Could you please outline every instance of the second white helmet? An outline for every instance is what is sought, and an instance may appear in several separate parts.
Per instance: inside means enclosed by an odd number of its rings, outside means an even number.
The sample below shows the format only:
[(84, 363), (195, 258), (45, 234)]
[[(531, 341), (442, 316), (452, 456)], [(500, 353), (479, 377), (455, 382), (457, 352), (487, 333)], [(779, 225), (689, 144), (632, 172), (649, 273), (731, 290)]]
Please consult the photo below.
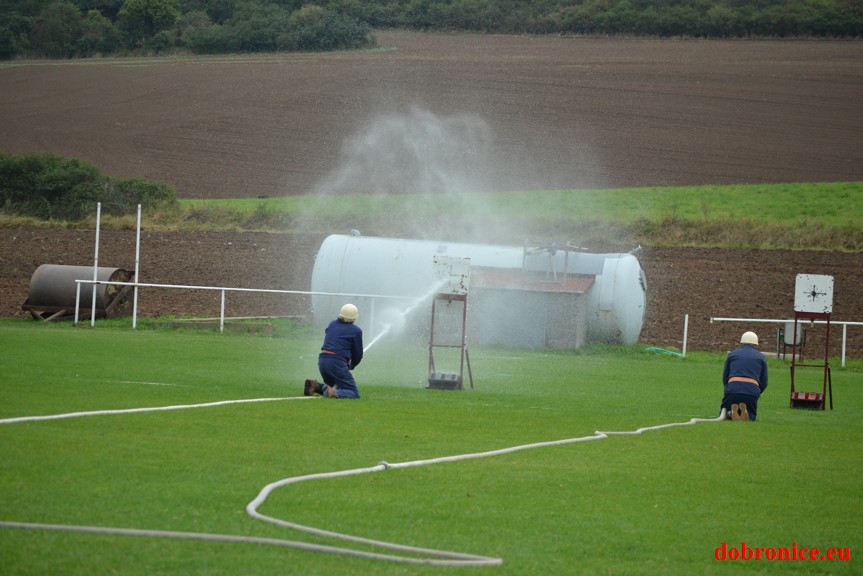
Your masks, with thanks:
[(746, 331), (741, 337), (740, 344), (749, 344), (757, 346), (758, 344), (758, 338), (756, 334), (751, 331)]
[(353, 322), (358, 318), (358, 310), (356, 306), (349, 303), (342, 306), (338, 317), (343, 320)]

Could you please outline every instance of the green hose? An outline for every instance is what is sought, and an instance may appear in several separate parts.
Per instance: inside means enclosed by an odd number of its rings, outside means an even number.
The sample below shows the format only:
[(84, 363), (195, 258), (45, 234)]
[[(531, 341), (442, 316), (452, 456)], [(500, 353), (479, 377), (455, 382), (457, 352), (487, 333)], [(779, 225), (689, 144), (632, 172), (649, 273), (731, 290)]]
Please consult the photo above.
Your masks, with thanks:
[(646, 352), (650, 352), (668, 355), (680, 357), (684, 357), (681, 353), (666, 349), (657, 347), (649, 347), (645, 349)]

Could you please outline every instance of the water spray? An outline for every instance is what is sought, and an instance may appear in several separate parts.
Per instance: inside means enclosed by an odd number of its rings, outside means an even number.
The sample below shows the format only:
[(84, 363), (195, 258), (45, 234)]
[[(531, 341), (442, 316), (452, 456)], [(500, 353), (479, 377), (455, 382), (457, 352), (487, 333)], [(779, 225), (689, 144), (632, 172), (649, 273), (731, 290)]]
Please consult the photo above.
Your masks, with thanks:
[(381, 330), (363, 349), (364, 353), (374, 345), (384, 336), (390, 332), (393, 327), (397, 325), (401, 326), (407, 318), (420, 304), (429, 299), (442, 288), (441, 287), (447, 283), (448, 279), (442, 279), (436, 284), (425, 294), (412, 301), (406, 310), (396, 310), (397, 319), (384, 324)]

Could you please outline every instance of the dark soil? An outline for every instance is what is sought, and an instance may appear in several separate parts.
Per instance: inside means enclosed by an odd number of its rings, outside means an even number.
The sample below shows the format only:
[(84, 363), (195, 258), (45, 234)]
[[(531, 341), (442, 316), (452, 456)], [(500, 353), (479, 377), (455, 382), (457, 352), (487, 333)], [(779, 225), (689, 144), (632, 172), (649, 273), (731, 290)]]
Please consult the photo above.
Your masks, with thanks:
[[(104, 59), (31, 63), (0, 68), (0, 150), (10, 153), (50, 152), (91, 161), (110, 176), (147, 178), (167, 182), (184, 198), (253, 197), (308, 193), (343, 164), (346, 141), (367, 131), (380, 115), (405, 114), (417, 107), (443, 120), (468, 116), (487, 124), (488, 147), (473, 174), (494, 190), (863, 180), (863, 41), (668, 40), (428, 34), (384, 32), (378, 34), (379, 51), (156, 59)], [(409, 190), (412, 182), (398, 182), (390, 192)]]
[[(381, 114), (404, 114), (419, 108), (444, 121), (464, 114), (486, 125), (488, 139), (478, 180), (496, 189), (522, 189), (838, 181), (863, 181), (863, 41), (723, 41), (557, 38), (390, 33), (379, 33), (380, 50), (366, 52), (140, 60), (115, 59), (34, 63), (0, 68), (0, 149), (7, 153), (50, 152), (88, 160), (115, 177), (142, 177), (171, 183), (183, 198), (252, 197), (310, 193), (345, 162), (345, 142), (367, 130)], [(684, 315), (689, 314), (688, 349), (722, 351), (732, 347), (744, 329), (754, 329), (772, 351), (776, 326), (750, 323), (709, 323), (710, 317), (787, 318), (792, 315), (796, 273), (834, 275), (834, 320), (863, 321), (863, 254), (664, 248), (646, 248), (638, 255), (648, 279), (648, 309), (641, 341), (661, 347), (682, 347)], [(244, 233), (143, 233), (140, 281), (154, 283), (308, 290), (313, 259), (324, 235)], [(0, 316), (21, 316), (32, 273), (43, 263), (93, 265), (94, 231), (0, 228)], [(141, 315), (218, 315), (219, 293), (143, 289), (139, 306)], [(308, 315), (306, 296), (229, 296), (229, 316)], [(101, 232), (100, 265), (134, 270), (134, 232)], [(848, 355), (863, 357), (863, 327), (848, 327)], [(835, 327), (831, 342), (837, 355), (842, 331)], [(404, 192), (413, 184), (408, 181), (387, 191)], [(818, 347), (815, 328), (808, 352)]]
[[(723, 351), (732, 347), (742, 331), (753, 328), (762, 338), (764, 350), (775, 350), (776, 324), (710, 322), (711, 317), (769, 319), (793, 318), (794, 286), (797, 273), (834, 275), (834, 319), (847, 321), (863, 319), (863, 255), (842, 253), (666, 248), (647, 248), (637, 255), (648, 279), (648, 305), (641, 341), (650, 345), (682, 349), (685, 315), (689, 315), (687, 350)], [(140, 281), (147, 283), (308, 291), (315, 254), (324, 236), (318, 235), (251, 233), (146, 233), (142, 234)], [(30, 316), (20, 308), (28, 296), (30, 278), (40, 264), (92, 265), (95, 245), (94, 231), (26, 229), (0, 229), (0, 316)], [(142, 288), (139, 297), (139, 314), (211, 317), (219, 317), (220, 292)], [(273, 315), (308, 317), (309, 301), (305, 295), (229, 294), (225, 314), (234, 317)], [(101, 231), (99, 265), (134, 270), (135, 232)], [(863, 357), (863, 327), (848, 327), (848, 356)], [(815, 354), (825, 329), (815, 328), (807, 345), (807, 354)], [(834, 326), (831, 341), (834, 354), (838, 355), (842, 331)]]

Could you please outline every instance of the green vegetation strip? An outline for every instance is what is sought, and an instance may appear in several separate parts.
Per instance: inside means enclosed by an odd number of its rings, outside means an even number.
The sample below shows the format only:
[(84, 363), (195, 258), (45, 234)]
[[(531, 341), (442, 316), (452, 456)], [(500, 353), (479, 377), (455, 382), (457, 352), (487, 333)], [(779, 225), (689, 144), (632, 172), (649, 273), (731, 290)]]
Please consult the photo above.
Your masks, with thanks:
[(308, 233), (324, 234), (357, 230), (366, 235), (496, 243), (567, 239), (588, 248), (598, 245), (626, 245), (825, 250), (863, 252), (863, 182), (811, 183), (652, 188), (517, 191), (450, 194), (360, 194), (332, 196), (325, 194), (246, 199), (177, 200), (173, 189), (163, 184), (141, 180), (113, 180), (101, 174), (93, 165), (48, 154), (17, 157), (0, 154), (0, 227), (53, 227), (94, 228), (97, 201), (102, 205), (102, 226), (106, 229), (135, 229), (137, 205), (143, 208), (143, 225), (149, 230)]
[(241, 52), (324, 51), (374, 46), (373, 29), (397, 28), (515, 34), (564, 34), (718, 38), (859, 37), (862, 30), (859, 5), (843, 0), (796, 0), (792, 2), (768, 2), (745, 0), (730, 2), (700, 2), (696, 0), (654, 0), (649, 3), (582, 0), (576, 3), (562, 0), (510, 0), (503, 4), (481, 0), (427, 0), (411, 2), (344, 0), (318, 3), (286, 2), (279, 0), (236, 0), (212, 3), (171, 0), (147, 0), (58, 2), (51, 0), (11, 0), (3, 3), (0, 25), (0, 61), (23, 56), (61, 58), (104, 56), (114, 54), (169, 54), (182, 53), (217, 54)]
[(522, 242), (526, 235), (572, 239), (585, 244), (609, 243), (666, 246), (815, 249), (857, 252), (863, 250), (863, 182), (820, 183), (585, 190), (562, 190), (476, 193), (459, 195), (395, 195), (297, 196), (265, 199), (181, 200), (181, 214), (172, 221), (157, 218), (154, 223), (182, 228), (319, 232), (358, 229), (364, 234), (387, 236), (400, 235), (432, 237), (455, 234)]

